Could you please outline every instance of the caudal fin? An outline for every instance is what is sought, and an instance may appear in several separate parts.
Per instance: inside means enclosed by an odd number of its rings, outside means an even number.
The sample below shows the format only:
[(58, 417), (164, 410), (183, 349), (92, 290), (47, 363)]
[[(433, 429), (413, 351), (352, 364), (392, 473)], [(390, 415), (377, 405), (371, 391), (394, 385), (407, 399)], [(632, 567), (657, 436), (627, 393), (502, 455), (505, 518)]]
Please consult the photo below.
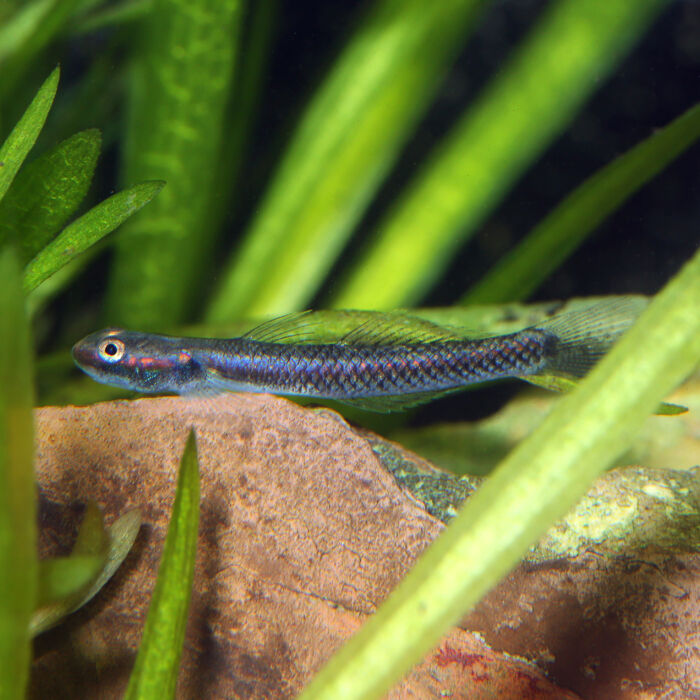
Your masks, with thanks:
[(541, 374), (561, 375), (578, 378), (585, 375), (635, 321), (648, 304), (648, 298), (637, 296), (620, 296), (593, 302), (587, 306), (562, 312), (534, 326), (536, 329), (550, 333), (557, 337), (557, 348)]

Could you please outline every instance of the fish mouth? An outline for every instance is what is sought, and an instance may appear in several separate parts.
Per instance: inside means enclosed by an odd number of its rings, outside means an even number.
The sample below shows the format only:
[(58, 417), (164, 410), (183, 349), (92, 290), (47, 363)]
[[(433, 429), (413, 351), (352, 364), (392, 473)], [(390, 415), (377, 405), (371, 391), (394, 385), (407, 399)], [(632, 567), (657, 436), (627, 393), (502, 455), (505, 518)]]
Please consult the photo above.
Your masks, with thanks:
[(84, 339), (74, 344), (71, 351), (73, 360), (78, 367), (87, 371), (92, 369), (96, 369), (97, 364), (96, 359), (96, 355), (92, 346)]

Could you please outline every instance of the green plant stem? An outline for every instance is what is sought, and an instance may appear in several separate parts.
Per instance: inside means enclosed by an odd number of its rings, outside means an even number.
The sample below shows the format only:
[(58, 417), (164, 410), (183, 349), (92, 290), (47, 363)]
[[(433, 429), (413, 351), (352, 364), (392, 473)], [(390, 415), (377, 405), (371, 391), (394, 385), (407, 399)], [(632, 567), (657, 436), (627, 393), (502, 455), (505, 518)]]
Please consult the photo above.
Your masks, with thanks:
[(36, 603), (38, 574), (35, 489), (33, 468), (32, 351), (29, 335), (29, 324), (25, 313), (19, 264), (13, 252), (7, 249), (0, 253), (0, 700), (24, 698), (31, 655), (29, 625), (31, 615)]
[(365, 699), (379, 697), (438, 641), (441, 635), (510, 570), (553, 521), (565, 514), (585, 491), (589, 484), (631, 443), (645, 419), (659, 401), (696, 367), (700, 358), (700, 251), (653, 301), (631, 329), (574, 392), (562, 399), (537, 430), (504, 460), (371, 619), (315, 678), (302, 697), (334, 700)]

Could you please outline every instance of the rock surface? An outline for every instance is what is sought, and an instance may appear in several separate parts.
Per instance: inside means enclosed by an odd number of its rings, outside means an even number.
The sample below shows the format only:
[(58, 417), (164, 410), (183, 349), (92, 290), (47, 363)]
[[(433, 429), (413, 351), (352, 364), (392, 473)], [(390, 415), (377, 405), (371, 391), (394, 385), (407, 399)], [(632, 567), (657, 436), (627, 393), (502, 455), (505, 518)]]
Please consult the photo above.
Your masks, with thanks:
[[(178, 694), (182, 698), (293, 698), (325, 662), (380, 604), (444, 526), (394, 481), (367, 440), (332, 411), (303, 409), (285, 400), (267, 396), (225, 396), (215, 400), (150, 399), (37, 410), (37, 466), (40, 500), (42, 556), (66, 553), (72, 542), (82, 506), (91, 497), (101, 505), (109, 522), (133, 507), (142, 509), (145, 524), (128, 559), (99, 596), (55, 630), (37, 639), (31, 693), (38, 698), (117, 698), (123, 693), (144, 623), (174, 495), (177, 466), (191, 425), (196, 428), (200, 460), (202, 503), (199, 547), (193, 598)], [(589, 698), (691, 697), (700, 690), (700, 591), (697, 583), (700, 563), (697, 552), (634, 552), (633, 557), (607, 557), (588, 549), (572, 558), (521, 566), (424, 660), (390, 694), (397, 698), (574, 698), (576, 691)], [(559, 688), (532, 663), (510, 657), (508, 652), (535, 661), (561, 684)]]

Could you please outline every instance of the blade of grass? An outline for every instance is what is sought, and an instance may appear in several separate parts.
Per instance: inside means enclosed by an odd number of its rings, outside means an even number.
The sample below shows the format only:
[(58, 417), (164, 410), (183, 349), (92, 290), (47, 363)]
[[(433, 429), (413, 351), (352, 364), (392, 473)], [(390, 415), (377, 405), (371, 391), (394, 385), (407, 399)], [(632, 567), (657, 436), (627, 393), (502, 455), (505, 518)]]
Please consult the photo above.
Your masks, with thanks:
[(60, 69), (56, 68), (45, 81), (21, 118), (7, 138), (0, 149), (0, 200), (3, 199), (21, 165), (34, 144), (43, 126), (54, 99), (60, 74)]
[(107, 302), (110, 322), (133, 327), (147, 328), (172, 324), (181, 320), (197, 301), (191, 292), (207, 270), (216, 225), (210, 214), (214, 175), (222, 149), (224, 112), (229, 93), (237, 42), (240, 0), (155, 0), (153, 9), (143, 27), (142, 42), (135, 54), (131, 78), (131, 99), (125, 158), (125, 181), (130, 182), (152, 179), (165, 179), (169, 184), (154, 205), (130, 222), (117, 238)]
[(174, 697), (184, 637), (194, 572), (198, 527), (200, 496), (197, 451), (194, 430), (191, 430), (181, 461), (176, 494), (157, 579), (136, 661), (124, 700), (159, 698), (163, 700)]
[(38, 26), (43, 22), (57, 0), (34, 0), (17, 9), (10, 19), (0, 25), (0, 67), (11, 56), (21, 48), (37, 30)]
[(37, 595), (37, 547), (35, 490), (33, 469), (32, 352), (21, 284), (20, 267), (14, 254), (7, 249), (0, 253), (0, 695), (3, 699), (24, 698), (30, 659), (29, 621)]
[(564, 398), (531, 435), (503, 461), (370, 620), (316, 677), (301, 697), (340, 700), (377, 698), (439, 641), (439, 637), (511, 569), (552, 522), (566, 513), (585, 491), (591, 481), (630, 445), (644, 421), (659, 401), (695, 368), (700, 358), (700, 250), (652, 302), (637, 322), (576, 390)]
[(421, 115), (425, 111), (446, 69), (464, 37), (482, 0), (442, 0), (438, 2), (382, 0), (373, 7), (335, 64), (303, 116), (261, 206), (244, 239), (242, 246), (229, 263), (222, 283), (209, 307), (208, 320), (219, 322), (246, 315), (255, 316), (281, 313), (303, 307), (315, 293)]
[(164, 182), (145, 182), (111, 196), (68, 225), (60, 234), (37, 254), (26, 266), (24, 276), (24, 290), (30, 292), (69, 262), (114, 230), (122, 223), (154, 198), (163, 187)]
[(5, 99), (19, 82), (31, 62), (61, 31), (82, 0), (56, 0), (51, 6), (47, 12), (42, 15), (41, 21), (33, 23), (32, 32), (27, 34), (25, 40), (12, 55), (7, 57), (3, 64), (0, 73), (0, 98)]
[(595, 227), (637, 190), (700, 138), (700, 105), (695, 105), (667, 126), (659, 130), (586, 180), (527, 235), (522, 242), (501, 259), (460, 301), (465, 304), (496, 303), (527, 298), (559, 266), (578, 248)]
[(395, 207), (382, 220), (365, 252), (332, 294), (331, 305), (341, 308), (391, 308), (415, 304), (449, 263), (452, 255), (471, 235), (520, 174), (566, 126), (579, 107), (641, 35), (663, 6), (666, 0), (643, 0), (631, 4), (628, 0), (560, 0), (551, 4), (534, 30), (472, 108), (463, 117), (407, 189)]
[(96, 128), (78, 133), (62, 142), (54, 149), (22, 169), (5, 198), (0, 203), (0, 242), (11, 241), (20, 249), (23, 262), (29, 261), (55, 234), (62, 227), (84, 198), (90, 185), (99, 154), (101, 142), (100, 133)]
[[(222, 156), (219, 160), (215, 183), (228, 183), (228, 191), (238, 191), (242, 172), (241, 167), (246, 161), (248, 140), (254, 120), (271, 53), (270, 49), (279, 10), (279, 0), (260, 0), (245, 4), (241, 24), (241, 39), (238, 46), (237, 69), (234, 79), (233, 90), (235, 101), (227, 106), (225, 118), (227, 134), (222, 147)], [(225, 216), (230, 217), (237, 204), (226, 197), (218, 197), (212, 204), (212, 221), (221, 221)]]
[(92, 32), (142, 19), (153, 10), (153, 0), (126, 0), (121, 3), (104, 7), (77, 20), (71, 28), (71, 34), (78, 35)]

